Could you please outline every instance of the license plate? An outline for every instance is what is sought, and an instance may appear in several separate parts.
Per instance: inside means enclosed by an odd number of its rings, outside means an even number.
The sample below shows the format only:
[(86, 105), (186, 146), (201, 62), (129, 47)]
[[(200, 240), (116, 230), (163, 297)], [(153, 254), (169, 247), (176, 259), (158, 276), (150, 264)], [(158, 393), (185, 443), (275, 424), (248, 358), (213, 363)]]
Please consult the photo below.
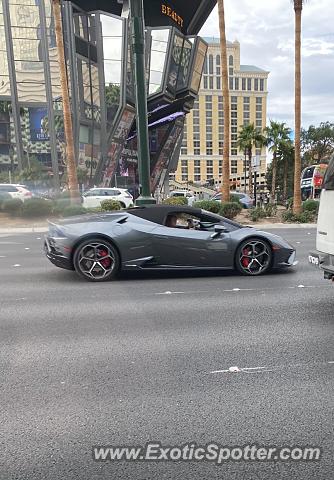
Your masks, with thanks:
[(309, 255), (308, 259), (310, 264), (316, 267), (320, 268), (320, 259), (318, 255), (313, 254), (309, 254)]

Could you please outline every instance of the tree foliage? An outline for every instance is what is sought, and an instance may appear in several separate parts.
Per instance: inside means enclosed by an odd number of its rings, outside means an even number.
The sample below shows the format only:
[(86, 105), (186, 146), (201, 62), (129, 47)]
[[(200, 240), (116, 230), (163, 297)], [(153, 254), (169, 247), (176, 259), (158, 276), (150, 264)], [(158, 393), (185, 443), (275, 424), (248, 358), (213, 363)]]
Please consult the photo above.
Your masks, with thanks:
[(318, 127), (311, 125), (306, 129), (302, 129), (301, 136), (301, 145), (303, 156), (303, 168), (311, 164), (326, 162), (334, 152), (334, 123), (326, 122), (321, 122)]

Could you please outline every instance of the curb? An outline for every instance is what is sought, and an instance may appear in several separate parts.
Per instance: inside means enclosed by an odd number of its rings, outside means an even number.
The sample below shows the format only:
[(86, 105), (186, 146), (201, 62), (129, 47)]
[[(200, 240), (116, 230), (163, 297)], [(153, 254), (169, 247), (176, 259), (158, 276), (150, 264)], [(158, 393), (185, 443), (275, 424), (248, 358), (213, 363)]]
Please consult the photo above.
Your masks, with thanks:
[(37, 227), (18, 227), (4, 228), (0, 228), (0, 234), (15, 234), (34, 233), (44, 233), (48, 231), (48, 227), (39, 227), (35, 226)]
[[(295, 228), (304, 229), (316, 229), (316, 224), (293, 224), (278, 223), (274, 224), (254, 224), (242, 225), (244, 226), (248, 226), (258, 229), (256, 230), (277, 229), (291, 229)], [(36, 226), (37, 227), (20, 227), (4, 228), (0, 228), (0, 234), (14, 234), (35, 233), (44, 233), (48, 231), (48, 227)]]

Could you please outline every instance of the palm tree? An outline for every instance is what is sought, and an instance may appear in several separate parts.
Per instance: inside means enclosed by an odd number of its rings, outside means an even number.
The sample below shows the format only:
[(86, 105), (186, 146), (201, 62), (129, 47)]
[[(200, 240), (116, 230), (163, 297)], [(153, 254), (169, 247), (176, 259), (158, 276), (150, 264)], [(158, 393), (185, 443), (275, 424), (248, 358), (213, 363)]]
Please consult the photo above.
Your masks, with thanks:
[(276, 188), (277, 164), (277, 157), (280, 150), (282, 146), (290, 141), (289, 134), (290, 136), (291, 131), (286, 125), (285, 123), (281, 123), (271, 120), (270, 121), (270, 125), (264, 129), (265, 137), (266, 138), (265, 143), (269, 147), (269, 151), (273, 154), (272, 165), (272, 177), (271, 198), (272, 202), (274, 201)]
[(301, 134), (301, 26), (302, 10), (305, 0), (293, 0), (295, 15), (295, 159), (294, 182), (294, 193), (293, 210), (295, 214), (301, 213), (301, 188), (300, 184), (301, 176), (301, 144), (300, 140)]
[(77, 174), (74, 148), (74, 144), (72, 122), (70, 101), (67, 77), (66, 64), (64, 50), (61, 8), (60, 0), (52, 0), (52, 4), (55, 26), (55, 33), (60, 75), (60, 82), (62, 94), (63, 113), (64, 121), (64, 129), (66, 141), (66, 161), (68, 180), (68, 185), (72, 203), (78, 202), (79, 196)]
[[(249, 183), (249, 193), (252, 194), (252, 157), (253, 147), (262, 147), (265, 143), (265, 139), (261, 132), (253, 124), (243, 125), (240, 130), (238, 136), (237, 144), (240, 150), (245, 151), (245, 156), (248, 155), (248, 161)], [(246, 184), (246, 177), (245, 182)]]
[(230, 103), (229, 94), (228, 77), (227, 54), (225, 23), (224, 0), (218, 0), (218, 11), (219, 21), (220, 39), (221, 57), (222, 79), (223, 109), (224, 107), (224, 136), (223, 155), (222, 176), (223, 180), (222, 187), (222, 201), (227, 203), (230, 199), (230, 162), (229, 158), (230, 142)]

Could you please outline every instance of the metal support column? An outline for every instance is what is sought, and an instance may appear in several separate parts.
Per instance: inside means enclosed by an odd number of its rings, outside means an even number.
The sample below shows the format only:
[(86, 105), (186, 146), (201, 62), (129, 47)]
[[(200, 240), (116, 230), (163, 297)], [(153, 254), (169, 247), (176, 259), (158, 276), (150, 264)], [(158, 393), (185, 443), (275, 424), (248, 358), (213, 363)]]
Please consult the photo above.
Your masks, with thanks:
[(55, 126), (55, 121), (53, 104), (52, 85), (49, 56), (49, 50), (45, 12), (45, 5), (44, 0), (39, 0), (39, 7), (40, 23), (41, 33), (41, 38), (43, 61), (44, 68), (45, 84), (47, 103), (48, 124), (50, 143), (51, 156), (53, 175), (53, 181), (55, 190), (58, 191), (60, 187), (58, 158), (57, 145)]
[(20, 109), (18, 99), (17, 85), (16, 76), (14, 56), (12, 35), (11, 32), (11, 25), (9, 4), (8, 0), (2, 0), (5, 36), (7, 55), (9, 76), (11, 92), (11, 104), (14, 126), (18, 167), (20, 172), (25, 166), (21, 129), (20, 114)]
[(80, 124), (79, 117), (80, 119), (79, 111), (78, 86), (77, 63), (76, 48), (73, 24), (73, 18), (72, 3), (69, 1), (64, 1), (63, 4), (64, 34), (64, 38), (66, 58), (69, 63), (70, 80), (71, 90), (71, 107), (75, 154), (76, 158), (76, 162), (78, 165), (79, 153), (79, 136)]
[(145, 74), (145, 50), (144, 17), (143, 0), (130, 0), (130, 15), (131, 27), (132, 49), (134, 68), (136, 106), (136, 118), (138, 145), (138, 158), (139, 178), (141, 186), (141, 190), (140, 195), (136, 201), (138, 205), (155, 203), (155, 199), (151, 196), (150, 187), (150, 161), (148, 131), (147, 106), (146, 76)]

